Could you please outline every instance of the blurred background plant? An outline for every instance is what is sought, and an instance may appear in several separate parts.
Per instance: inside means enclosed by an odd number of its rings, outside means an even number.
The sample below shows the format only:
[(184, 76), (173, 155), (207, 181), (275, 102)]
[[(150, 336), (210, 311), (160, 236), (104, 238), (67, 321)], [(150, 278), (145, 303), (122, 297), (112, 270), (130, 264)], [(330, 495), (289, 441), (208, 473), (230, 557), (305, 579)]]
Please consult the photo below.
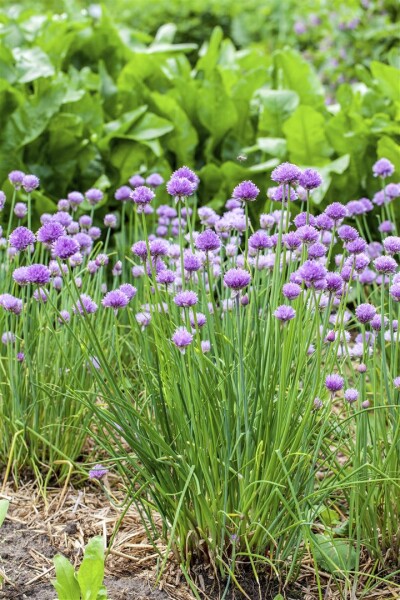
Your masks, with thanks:
[(83, 191), (95, 185), (105, 191), (126, 182), (133, 173), (156, 167), (166, 177), (179, 164), (188, 163), (201, 173), (201, 201), (219, 209), (235, 183), (250, 177), (260, 184), (280, 159), (319, 167), (326, 183), (313, 200), (324, 205), (346, 192), (346, 197), (370, 196), (378, 189), (369, 169), (377, 157), (387, 156), (398, 168), (399, 158), (397, 105), (400, 101), (396, 21), (398, 10), (396, 2), (332, 3), (288, 3), (249, 1), (245, 6), (238, 0), (148, 3), (119, 1), (102, 5), (73, 2), (5, 3), (0, 18), (0, 105), (4, 123), (0, 140), (0, 186), (10, 170), (17, 168), (39, 175), (47, 194), (33, 193), (35, 215), (49, 209), (72, 188)]

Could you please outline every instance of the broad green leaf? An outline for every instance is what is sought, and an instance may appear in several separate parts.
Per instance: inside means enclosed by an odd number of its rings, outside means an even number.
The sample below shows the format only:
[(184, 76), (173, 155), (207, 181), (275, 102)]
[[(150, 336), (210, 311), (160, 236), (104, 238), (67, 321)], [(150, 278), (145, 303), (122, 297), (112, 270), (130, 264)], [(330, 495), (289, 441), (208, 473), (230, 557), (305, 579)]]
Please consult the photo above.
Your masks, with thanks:
[(351, 155), (347, 154), (317, 169), (322, 177), (322, 185), (318, 188), (312, 191), (311, 196), (312, 202), (315, 204), (320, 204), (324, 198), (329, 189), (332, 182), (332, 174), (341, 174), (345, 172), (348, 168), (350, 163), (350, 156)]
[(198, 91), (196, 107), (199, 120), (205, 129), (209, 131), (212, 137), (212, 146), (217, 145), (228, 131), (236, 124), (238, 117), (237, 111), (234, 104), (225, 91), (220, 73), (215, 69), (210, 76), (204, 81)]
[(60, 554), (58, 554), (53, 559), (55, 568), (56, 578), (52, 583), (57, 592), (58, 600), (81, 600), (80, 586), (76, 579), (73, 565), (69, 562), (67, 558)]
[(322, 534), (315, 534), (315, 544), (313, 544), (313, 552), (318, 565), (322, 568), (332, 573), (348, 572), (354, 569), (356, 565), (356, 553), (352, 544), (348, 541), (338, 538), (332, 538)]
[(260, 150), (268, 154), (281, 158), (285, 156), (287, 149), (287, 141), (283, 138), (261, 137), (257, 139), (257, 145)]
[(255, 95), (260, 101), (260, 114), (258, 128), (259, 133), (266, 133), (277, 137), (281, 136), (283, 124), (297, 108), (299, 103), (299, 96), (295, 92), (288, 90), (266, 90), (262, 89), (257, 91)]
[(12, 51), (16, 62), (16, 75), (19, 83), (27, 83), (35, 80), (41, 77), (51, 77), (56, 72), (48, 56), (38, 47), (26, 49), (16, 48)]
[(324, 118), (320, 113), (310, 106), (299, 106), (293, 115), (284, 123), (283, 130), (286, 136), (290, 161), (296, 164), (312, 166), (320, 166), (326, 164), (330, 155), (332, 154), (332, 149), (327, 140), (325, 133), (325, 122)]
[(218, 62), (219, 54), (221, 43), (223, 39), (223, 30), (219, 27), (215, 27), (212, 33), (210, 40), (201, 47), (199, 51), (199, 55), (200, 57), (196, 65), (196, 72), (203, 71), (207, 75), (215, 68)]
[(5, 499), (1, 500), (0, 501), (0, 528), (3, 523), (6, 517), (9, 506), (9, 501)]
[(97, 600), (97, 596), (103, 584), (104, 574), (104, 542), (102, 536), (96, 536), (89, 541), (85, 549), (84, 558), (78, 571), (77, 578), (81, 592), (82, 600)]
[(313, 106), (322, 106), (324, 101), (324, 92), (319, 78), (314, 70), (308, 62), (302, 57), (300, 53), (292, 49), (287, 48), (274, 53), (274, 64), (276, 72), (277, 83), (279, 86), (296, 92), (300, 98), (301, 103)]
[(156, 33), (154, 38), (154, 42), (161, 43), (172, 43), (174, 39), (177, 30), (177, 26), (173, 23), (166, 23), (160, 27)]
[(152, 113), (146, 113), (134, 127), (128, 131), (129, 138), (139, 141), (153, 140), (163, 136), (172, 131), (175, 128), (171, 122)]
[(374, 60), (371, 64), (371, 71), (373, 76), (377, 81), (382, 90), (392, 101), (400, 101), (400, 71), (396, 68)]

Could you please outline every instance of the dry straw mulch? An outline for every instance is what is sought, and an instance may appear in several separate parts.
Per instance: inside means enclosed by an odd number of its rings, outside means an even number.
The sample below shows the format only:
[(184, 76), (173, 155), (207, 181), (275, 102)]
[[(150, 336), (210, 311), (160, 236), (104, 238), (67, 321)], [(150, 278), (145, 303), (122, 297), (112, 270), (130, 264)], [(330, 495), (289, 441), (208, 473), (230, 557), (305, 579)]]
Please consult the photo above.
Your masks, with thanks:
[[(10, 484), (3, 486), (0, 497), (10, 499), (10, 507), (7, 519), (0, 532), (0, 574), (4, 576), (5, 583), (0, 591), (0, 598), (12, 600), (55, 600), (56, 594), (49, 581), (54, 577), (52, 558), (56, 552), (63, 552), (77, 567), (82, 559), (84, 548), (90, 538), (95, 535), (102, 535), (108, 546), (121, 516), (124, 494), (117, 478), (111, 478), (110, 482), (115, 505), (111, 503), (102, 489), (93, 483), (77, 489), (68, 483), (62, 488), (49, 488), (44, 496), (32, 480), (15, 488)], [(106, 563), (106, 583), (110, 600), (169, 600), (191, 600), (193, 596), (171, 557), (168, 567), (156, 586), (157, 568), (167, 548), (162, 543), (158, 545), (159, 554), (147, 540), (146, 533), (136, 509), (132, 505), (126, 513), (111, 544), (111, 548)], [(368, 591), (364, 588), (368, 581), (367, 576), (361, 578), (358, 590), (340, 594), (330, 574), (319, 572), (324, 592), (323, 600), (398, 600), (400, 596), (400, 585), (384, 583)], [(298, 582), (288, 590), (280, 590), (286, 600), (315, 600), (319, 598), (313, 563), (305, 560)], [(224, 587), (214, 578), (208, 576), (209, 570), (197, 567), (192, 573), (203, 598), (215, 600), (221, 597)], [(251, 600), (272, 600), (279, 591), (279, 586), (274, 582), (257, 586), (250, 573), (248, 578), (240, 581)], [(243, 594), (232, 589), (225, 600), (244, 598)], [(366, 558), (362, 572), (370, 573), (374, 564)]]

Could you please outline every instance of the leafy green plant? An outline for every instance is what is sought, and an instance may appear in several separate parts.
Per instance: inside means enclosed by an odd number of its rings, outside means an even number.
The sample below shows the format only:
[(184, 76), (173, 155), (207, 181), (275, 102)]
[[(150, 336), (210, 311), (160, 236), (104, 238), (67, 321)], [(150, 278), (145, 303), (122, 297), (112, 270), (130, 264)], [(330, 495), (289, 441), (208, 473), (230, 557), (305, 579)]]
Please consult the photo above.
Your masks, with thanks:
[(67, 558), (60, 554), (56, 555), (53, 560), (55, 568), (56, 578), (52, 582), (57, 592), (58, 600), (107, 600), (107, 591), (103, 584), (104, 574), (104, 542), (102, 536), (96, 536), (90, 540), (85, 548), (84, 557), (77, 572)]

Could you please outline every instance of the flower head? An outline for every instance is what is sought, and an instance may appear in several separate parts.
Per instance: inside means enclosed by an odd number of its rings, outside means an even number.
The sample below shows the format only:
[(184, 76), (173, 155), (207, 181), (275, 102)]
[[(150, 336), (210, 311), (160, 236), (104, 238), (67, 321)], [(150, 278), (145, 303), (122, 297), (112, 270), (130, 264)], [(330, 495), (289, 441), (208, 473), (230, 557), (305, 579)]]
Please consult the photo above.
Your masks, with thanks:
[(244, 202), (248, 202), (256, 200), (257, 197), (260, 192), (259, 188), (251, 181), (243, 181), (234, 188), (232, 195), (234, 199), (240, 200)]
[(120, 289), (116, 289), (107, 293), (104, 297), (101, 304), (105, 307), (113, 308), (116, 311), (127, 306), (129, 302), (128, 296)]
[(357, 318), (360, 323), (365, 324), (369, 322), (373, 319), (376, 314), (376, 309), (373, 305), (366, 303), (364, 303), (359, 305), (356, 309), (355, 313)]
[(274, 312), (274, 316), (279, 320), (285, 323), (286, 322), (296, 317), (296, 312), (291, 306), (287, 305), (280, 305)]
[(75, 314), (79, 314), (83, 315), (88, 314), (92, 314), (96, 312), (98, 308), (97, 304), (95, 303), (89, 295), (85, 294), (81, 294), (79, 299), (73, 307), (73, 311)]
[(38, 231), (36, 236), (38, 241), (46, 244), (50, 244), (56, 241), (60, 237), (65, 234), (65, 230), (64, 226), (60, 223), (56, 221), (50, 221), (42, 226)]
[(10, 312), (16, 315), (18, 315), (22, 312), (23, 306), (22, 300), (18, 299), (10, 294), (6, 293), (0, 295), (0, 305), (5, 311)]
[(64, 260), (72, 256), (78, 252), (80, 248), (80, 246), (77, 240), (68, 236), (63, 235), (58, 238), (53, 244), (52, 249), (54, 256)]
[(9, 239), (10, 246), (14, 247), (16, 250), (20, 251), (24, 250), (28, 247), (35, 242), (35, 236), (31, 230), (23, 226), (19, 226), (10, 234)]
[(300, 175), (298, 180), (300, 186), (307, 190), (311, 190), (320, 187), (322, 183), (322, 179), (320, 175), (316, 170), (312, 169), (305, 169)]
[(135, 188), (131, 193), (131, 198), (136, 205), (137, 203), (138, 209), (140, 212), (144, 210), (144, 206), (149, 203), (154, 199), (155, 195), (153, 191), (147, 186), (142, 185)]
[(178, 198), (187, 197), (193, 195), (196, 189), (194, 184), (186, 177), (172, 176), (167, 184), (167, 191), (170, 195)]
[(206, 230), (198, 235), (195, 241), (195, 245), (197, 249), (207, 252), (220, 249), (221, 243), (220, 239), (216, 233), (210, 229), (206, 229)]
[(272, 171), (271, 178), (274, 181), (282, 184), (287, 183), (292, 184), (297, 183), (301, 174), (301, 170), (295, 165), (288, 162), (284, 162), (277, 167)]
[(376, 258), (373, 263), (378, 273), (391, 274), (395, 273), (398, 267), (396, 260), (390, 256), (381, 256)]
[(373, 173), (375, 177), (380, 177), (384, 178), (389, 177), (394, 173), (394, 167), (392, 163), (387, 159), (386, 158), (382, 158), (377, 161), (373, 166)]
[(39, 187), (40, 183), (39, 178), (32, 174), (28, 174), (23, 176), (22, 182), (22, 186), (27, 193), (29, 193)]
[(117, 189), (114, 195), (114, 198), (119, 201), (125, 202), (128, 201), (131, 197), (132, 189), (128, 186), (121, 186), (121, 187)]
[(251, 280), (251, 276), (249, 272), (243, 269), (239, 268), (232, 268), (226, 272), (224, 278), (224, 282), (227, 287), (235, 291), (238, 291), (248, 286)]
[(27, 273), (29, 283), (40, 285), (44, 285), (50, 281), (50, 271), (46, 265), (40, 264), (33, 264), (28, 267), (28, 275)]
[(335, 374), (331, 374), (326, 377), (325, 384), (326, 388), (332, 393), (338, 392), (339, 391), (343, 388), (344, 384), (344, 382), (343, 378), (339, 375)]
[(350, 404), (356, 402), (359, 396), (358, 390), (354, 388), (349, 388), (345, 390), (344, 395), (346, 401)]
[(19, 170), (14, 170), (9, 173), (8, 177), (10, 182), (14, 187), (17, 191), (21, 188), (23, 179), (25, 175), (26, 174)]
[(103, 198), (103, 192), (100, 190), (96, 188), (92, 188), (88, 190), (87, 190), (85, 194), (86, 198), (91, 206), (94, 206), (98, 204)]
[(198, 303), (198, 298), (196, 293), (192, 291), (187, 290), (179, 293), (174, 297), (174, 302), (177, 306), (182, 307), (189, 307), (194, 305)]
[(187, 331), (186, 327), (179, 327), (172, 336), (172, 340), (176, 347), (183, 353), (187, 347), (192, 343), (193, 339), (193, 335)]
[(96, 464), (94, 468), (89, 471), (89, 479), (95, 479), (99, 480), (106, 476), (110, 470), (100, 464)]

